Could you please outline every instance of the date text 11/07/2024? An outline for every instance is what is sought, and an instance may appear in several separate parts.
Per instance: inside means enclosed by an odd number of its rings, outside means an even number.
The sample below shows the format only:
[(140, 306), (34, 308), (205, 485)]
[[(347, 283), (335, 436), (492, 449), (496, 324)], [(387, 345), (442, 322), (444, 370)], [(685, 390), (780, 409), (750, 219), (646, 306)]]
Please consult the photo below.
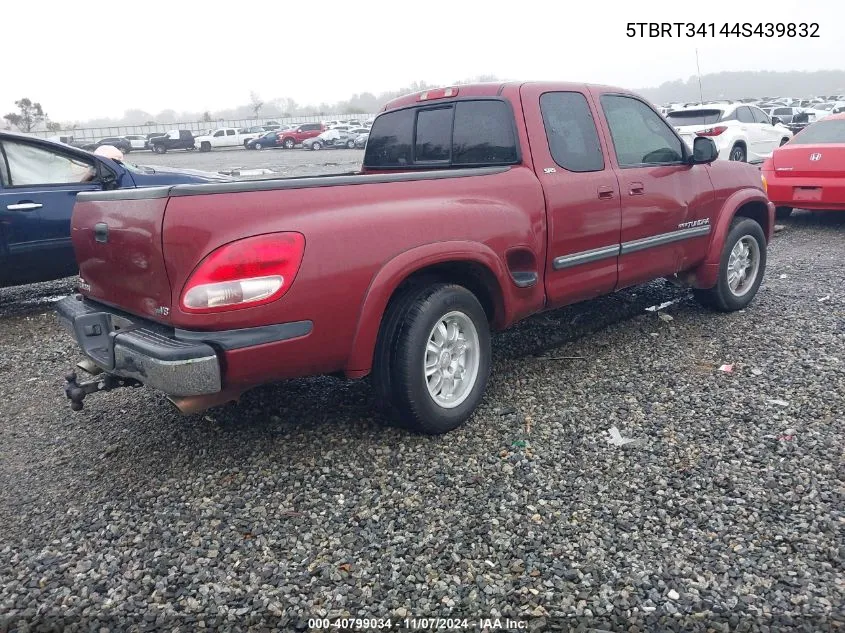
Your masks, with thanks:
[(716, 23), (657, 22), (626, 23), (626, 36), (630, 38), (636, 37), (651, 38), (736, 37), (750, 38), (754, 37), (773, 38), (819, 38), (819, 23), (724, 23), (720, 25)]
[(476, 619), (460, 618), (428, 618), (407, 617), (403, 618), (313, 618), (308, 620), (308, 630), (343, 631), (354, 631), (358, 630), (367, 631), (379, 630), (420, 631), (481, 631), (485, 632), (504, 631), (520, 631), (527, 630), (528, 624), (527, 620), (513, 620), (509, 618), (480, 618)]

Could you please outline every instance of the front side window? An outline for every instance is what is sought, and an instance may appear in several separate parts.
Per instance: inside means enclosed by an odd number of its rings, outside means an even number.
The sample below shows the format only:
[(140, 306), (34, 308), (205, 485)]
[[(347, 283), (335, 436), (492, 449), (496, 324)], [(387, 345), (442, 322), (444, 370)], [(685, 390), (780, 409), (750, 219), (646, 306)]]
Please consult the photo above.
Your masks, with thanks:
[(759, 108), (753, 107), (749, 107), (750, 110), (754, 118), (755, 122), (770, 125), (771, 121), (767, 114)]
[(3, 147), (8, 165), (8, 174), (5, 179), (7, 186), (43, 185), (88, 182), (93, 180), (96, 173), (94, 163), (81, 158), (60, 153), (38, 146), (12, 141), (4, 141)]
[(221, 137), (224, 135), (224, 131), (223, 130), (219, 130), (214, 133), (214, 137)]
[(228, 136), (232, 136), (236, 134), (236, 131), (233, 129), (227, 129), (226, 131), (226, 135)]
[(737, 118), (739, 122), (744, 123), (755, 123), (754, 118), (750, 110), (746, 105), (737, 109)]
[(639, 100), (631, 97), (615, 95), (603, 95), (600, 100), (609, 126), (618, 162), (620, 167), (629, 167), (646, 165), (679, 163), (683, 161), (682, 141), (676, 136), (663, 118)]
[(597, 128), (585, 96), (577, 92), (549, 92), (540, 96), (540, 106), (550, 151), (553, 159), (560, 166), (569, 171), (578, 172), (600, 171), (604, 169), (604, 161)]

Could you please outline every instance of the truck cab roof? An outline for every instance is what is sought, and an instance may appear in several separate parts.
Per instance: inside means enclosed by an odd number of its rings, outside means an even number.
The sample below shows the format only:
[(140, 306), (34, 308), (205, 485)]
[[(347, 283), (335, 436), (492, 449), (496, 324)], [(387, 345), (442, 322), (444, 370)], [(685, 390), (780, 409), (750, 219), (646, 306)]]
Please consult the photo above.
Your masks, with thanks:
[(511, 81), (513, 82), (489, 82), (440, 87), (429, 89), (398, 97), (390, 101), (383, 107), (382, 112), (445, 98), (510, 96), (522, 87), (528, 85), (537, 85), (548, 86), (550, 90), (563, 91), (582, 91), (588, 87), (605, 91), (632, 94), (627, 90), (611, 86), (573, 82)]

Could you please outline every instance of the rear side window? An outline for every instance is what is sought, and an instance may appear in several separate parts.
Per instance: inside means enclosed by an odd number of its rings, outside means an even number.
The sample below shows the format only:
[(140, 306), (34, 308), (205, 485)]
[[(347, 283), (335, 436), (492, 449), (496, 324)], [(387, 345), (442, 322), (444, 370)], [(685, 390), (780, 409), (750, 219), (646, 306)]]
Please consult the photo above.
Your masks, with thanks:
[(433, 106), (402, 109), (379, 116), (371, 129), (363, 165), (373, 168), (406, 168), (418, 164), (422, 167), (435, 162), (443, 166), (508, 165), (519, 161), (512, 110), (507, 103), (497, 100), (468, 100)]
[(604, 169), (604, 160), (600, 144), (597, 128), (587, 101), (583, 94), (575, 92), (552, 92), (541, 95), (540, 105), (550, 151), (553, 159), (560, 166), (569, 171), (576, 172), (600, 171)]

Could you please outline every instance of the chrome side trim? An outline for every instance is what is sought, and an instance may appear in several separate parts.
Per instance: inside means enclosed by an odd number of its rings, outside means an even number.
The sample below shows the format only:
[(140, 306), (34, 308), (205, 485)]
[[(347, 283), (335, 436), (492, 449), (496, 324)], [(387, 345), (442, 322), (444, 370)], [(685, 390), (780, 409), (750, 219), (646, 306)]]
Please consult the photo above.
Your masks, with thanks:
[(589, 263), (616, 256), (632, 253), (654, 247), (660, 246), (678, 241), (708, 235), (711, 231), (710, 224), (679, 230), (631, 241), (616, 245), (578, 252), (570, 255), (557, 257), (553, 260), (553, 269), (558, 270)]
[(557, 257), (553, 261), (553, 269), (557, 270), (593, 262), (603, 259), (618, 256), (620, 252), (620, 244), (574, 253), (570, 255)]
[(711, 231), (711, 225), (694, 227), (670, 232), (656, 235), (646, 238), (626, 242), (621, 245), (621, 254), (624, 255), (650, 248), (660, 246), (682, 240), (708, 235)]

